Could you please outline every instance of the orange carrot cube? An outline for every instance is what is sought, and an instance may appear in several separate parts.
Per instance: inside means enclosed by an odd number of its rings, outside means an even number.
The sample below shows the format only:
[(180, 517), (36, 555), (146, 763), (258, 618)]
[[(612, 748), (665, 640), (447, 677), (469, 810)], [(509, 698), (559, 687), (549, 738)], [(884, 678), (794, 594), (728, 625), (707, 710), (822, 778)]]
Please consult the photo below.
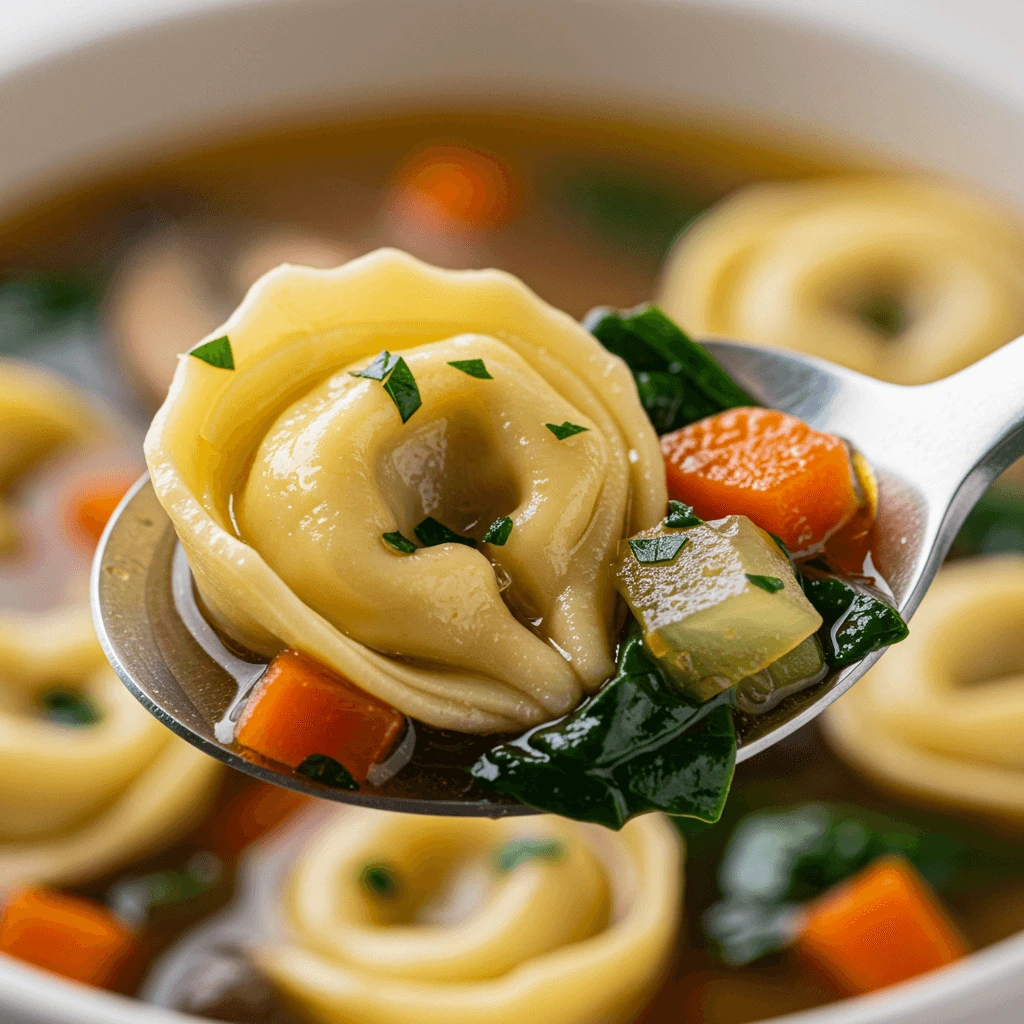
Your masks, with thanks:
[(276, 657), (247, 704), (239, 720), (235, 738), (238, 743), (272, 760), (296, 769), (310, 754), (326, 755), (343, 765), (357, 782), (364, 783), (369, 767), (387, 757), (404, 728), (403, 715), (306, 655), (289, 649)]

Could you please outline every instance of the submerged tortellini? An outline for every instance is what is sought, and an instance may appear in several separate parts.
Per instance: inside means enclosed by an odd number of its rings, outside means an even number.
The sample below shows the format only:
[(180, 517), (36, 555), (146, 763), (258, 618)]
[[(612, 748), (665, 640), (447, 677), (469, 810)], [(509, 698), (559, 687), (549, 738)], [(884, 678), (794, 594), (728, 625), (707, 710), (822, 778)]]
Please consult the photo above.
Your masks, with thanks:
[(13, 361), (0, 359), (0, 554), (15, 547), (19, 539), (12, 513), (5, 500), (6, 493), (20, 477), (61, 447), (85, 439), (99, 427), (88, 405), (73, 389), (43, 370)]
[(94, 633), (87, 605), (56, 609), (46, 614), (0, 616), (0, 890), (21, 882), (74, 884), (89, 880), (162, 847), (191, 828), (207, 806), (220, 779), (223, 766), (171, 734), (138, 704), (106, 663)]
[(681, 842), (664, 816), (650, 815), (631, 821), (618, 833), (547, 816), (524, 819), (448, 819), (366, 811), (344, 811), (309, 842), (282, 894), (286, 941), (255, 950), (256, 962), (272, 982), (316, 1020), (330, 1024), (615, 1024), (634, 1019), (663, 976), (675, 942), (681, 903)]
[[(185, 357), (145, 445), (154, 485), (175, 526), (207, 606), (220, 625), (244, 646), (267, 655), (289, 646), (304, 651), (403, 712), (432, 725), (467, 732), (512, 731), (562, 715), (611, 675), (615, 627), (610, 559), (621, 539), (660, 520), (667, 499), (660, 450), (627, 368), (572, 319), (544, 303), (517, 280), (499, 271), (443, 272), (393, 250), (381, 250), (330, 272), (284, 266), (263, 277), (219, 334), (231, 339), (233, 371)], [(404, 394), (376, 368), (403, 359)], [(423, 524), (439, 524), (462, 539), (431, 545)], [(512, 532), (484, 541), (490, 527), (507, 518)]]
[(682, 235), (666, 266), (658, 302), (690, 333), (797, 349), (898, 384), (919, 384), (947, 377), (1024, 332), (1024, 231), (981, 201), (931, 180), (895, 176), (754, 185), (724, 200)]
[(1024, 814), (1024, 556), (1006, 555), (949, 564), (940, 571), (915, 615), (910, 637), (890, 651), (859, 683), (826, 712), (823, 719), (828, 739), (841, 757), (879, 783), (913, 798), (1021, 820)]

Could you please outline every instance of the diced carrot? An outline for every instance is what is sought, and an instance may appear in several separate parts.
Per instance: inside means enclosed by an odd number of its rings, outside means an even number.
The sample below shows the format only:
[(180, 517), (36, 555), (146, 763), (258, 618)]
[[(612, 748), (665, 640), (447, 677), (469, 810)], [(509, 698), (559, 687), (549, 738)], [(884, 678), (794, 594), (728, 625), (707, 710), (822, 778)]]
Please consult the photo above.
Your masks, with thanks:
[(252, 782), (230, 799), (208, 825), (213, 851), (226, 860), (233, 860), (249, 845), (277, 826), (302, 807), (313, 801), (312, 797), (270, 783)]
[(904, 857), (892, 856), (880, 858), (849, 880), (834, 887), (810, 905), (795, 947), (801, 956), (819, 969), (843, 996), (865, 993), (906, 980), (949, 964), (969, 953), (967, 945), (920, 874)]
[(298, 652), (289, 650), (276, 657), (243, 711), (235, 734), (238, 743), (272, 760), (296, 768), (311, 754), (324, 754), (342, 764), (357, 782), (364, 783), (369, 767), (385, 758), (394, 745), (404, 726), (404, 718), (398, 711), (355, 686), (318, 662)]
[(432, 146), (418, 153), (400, 170), (398, 178), (399, 200), (407, 216), (430, 222), (450, 220), (471, 227), (490, 228), (506, 222), (514, 210), (514, 197), (511, 176), (507, 168), (494, 156), (477, 150), (455, 146)]
[(119, 476), (95, 480), (72, 496), (69, 506), (69, 520), (75, 532), (93, 547), (97, 544), (110, 517), (135, 480), (131, 478)]
[(80, 982), (106, 988), (114, 986), (137, 946), (135, 934), (105, 908), (92, 901), (45, 888), (26, 888), (14, 893), (5, 904), (0, 922), (0, 950), (12, 956)]
[(662, 437), (669, 496), (692, 506), (703, 519), (715, 519), (732, 514), (745, 515), (762, 528), (779, 536), (794, 553), (811, 550), (854, 515), (860, 506), (855, 485), (855, 476), (847, 448), (841, 439), (812, 429), (799, 419), (776, 410), (742, 407), (711, 416)]

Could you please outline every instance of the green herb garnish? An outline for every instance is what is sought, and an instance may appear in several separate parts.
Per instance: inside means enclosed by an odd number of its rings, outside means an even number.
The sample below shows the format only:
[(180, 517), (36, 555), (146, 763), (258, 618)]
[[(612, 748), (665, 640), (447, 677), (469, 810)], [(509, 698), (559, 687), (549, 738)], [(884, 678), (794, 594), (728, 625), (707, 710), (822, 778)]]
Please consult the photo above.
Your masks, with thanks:
[(508, 874), (522, 864), (539, 859), (551, 861), (559, 860), (565, 853), (563, 845), (555, 839), (533, 839), (526, 838), (511, 841), (500, 848), (494, 856), (494, 869), (501, 874)]
[(391, 398), (399, 412), (402, 422), (405, 423), (420, 407), (422, 402), (418, 387), (411, 371), (404, 359), (393, 355), (384, 349), (364, 370), (351, 372), (352, 376), (384, 382), (384, 390)]
[(675, 535), (663, 535), (649, 538), (635, 538), (628, 541), (629, 546), (636, 560), (642, 564), (647, 565), (664, 564), (673, 562), (683, 548), (688, 542), (688, 538)]
[(364, 865), (360, 872), (359, 881), (361, 886), (370, 894), (381, 899), (392, 900), (397, 898), (400, 894), (401, 888), (397, 872), (387, 864), (376, 862)]
[(583, 323), (608, 350), (621, 357), (633, 372), (642, 404), (658, 434), (668, 433), (710, 415), (740, 406), (755, 406), (759, 404), (726, 373), (704, 348), (689, 338), (674, 322), (655, 306), (643, 306), (620, 312), (602, 308), (592, 310)]
[(514, 523), (510, 517), (505, 516), (492, 523), (485, 534), (483, 540), (486, 543), (502, 546), (506, 543), (513, 529)]
[(173, 868), (136, 876), (124, 877), (115, 882), (106, 895), (106, 903), (117, 915), (136, 928), (143, 926), (153, 911), (187, 903), (210, 892), (223, 877), (223, 861), (211, 851), (200, 851), (191, 856), (183, 868)]
[(339, 762), (325, 754), (315, 753), (306, 757), (295, 770), (299, 774), (330, 787), (354, 791), (360, 788), (348, 770)]
[(670, 500), (668, 504), (668, 514), (664, 522), (665, 526), (672, 529), (680, 529), (704, 524), (704, 520), (695, 515), (692, 507), (678, 501)]
[(559, 441), (563, 440), (580, 433), (588, 431), (589, 428), (565, 421), (561, 424), (546, 423), (545, 425)]
[(768, 575), (759, 575), (746, 573), (746, 577), (751, 584), (767, 592), (767, 593), (772, 594), (784, 589), (785, 585), (784, 581), (777, 577)]
[(44, 693), (41, 698), (41, 703), (44, 710), (44, 717), (49, 721), (63, 726), (80, 727), (93, 725), (100, 720), (101, 714), (91, 700), (80, 692), (68, 690), (55, 689)]
[(228, 336), (223, 336), (199, 345), (187, 354), (217, 368), (231, 370), (235, 369), (232, 349)]
[(415, 553), (418, 549), (416, 545), (403, 536), (401, 532), (396, 531), (382, 534), (383, 541), (398, 552), (408, 554)]
[(366, 368), (360, 371), (352, 371), (350, 375), (382, 382), (387, 378), (397, 365), (399, 358), (390, 354), (387, 350), (383, 350)]
[(887, 338), (896, 338), (906, 330), (909, 320), (905, 306), (893, 295), (879, 294), (870, 297), (858, 307), (856, 313), (860, 320), (879, 334)]
[(643, 648), (641, 632), (635, 622), (620, 650), (618, 672), (606, 685), (568, 716), (492, 748), (475, 763), (470, 772), (482, 784), (542, 810), (618, 828), (635, 815), (654, 809), (714, 823), (721, 816), (735, 765), (736, 740), (731, 709), (733, 690), (726, 690), (701, 705), (689, 700), (667, 681)]
[(449, 361), (448, 365), (451, 366), (472, 377), (480, 379), (493, 379), (492, 375), (488, 372), (482, 359), (477, 358), (473, 359)]
[(428, 517), (414, 528), (415, 536), (425, 548), (447, 543), (456, 543), (475, 548), (475, 541), (471, 538), (457, 534), (432, 517)]

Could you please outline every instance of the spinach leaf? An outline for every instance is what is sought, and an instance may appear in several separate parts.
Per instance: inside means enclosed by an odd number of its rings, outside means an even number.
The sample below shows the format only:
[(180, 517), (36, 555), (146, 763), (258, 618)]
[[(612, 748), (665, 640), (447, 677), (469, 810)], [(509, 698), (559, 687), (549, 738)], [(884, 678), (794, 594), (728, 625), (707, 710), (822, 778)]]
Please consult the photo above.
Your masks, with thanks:
[(606, 348), (624, 360), (633, 372), (642, 404), (657, 432), (664, 434), (729, 408), (759, 404), (732, 380), (704, 348), (693, 341), (656, 306), (647, 305), (623, 312), (602, 308), (592, 310), (583, 323)]
[(64, 328), (79, 323), (93, 326), (98, 318), (100, 291), (97, 282), (90, 277), (76, 272), (26, 272), (0, 277), (0, 353), (11, 354), (44, 340), (56, 340)]
[(982, 554), (990, 554), (1008, 551), (1024, 551), (1024, 497), (1014, 489), (998, 483), (984, 494), (967, 517), (952, 545), (951, 557), (965, 557)]
[(870, 653), (903, 640), (910, 632), (899, 612), (868, 587), (849, 579), (830, 575), (810, 567), (801, 567), (801, 580), (805, 594), (825, 621), (819, 633), (826, 659), (832, 667), (842, 667), (861, 660)]
[(594, 696), (566, 717), (491, 749), (474, 764), (470, 773), (484, 784), (542, 810), (618, 829), (634, 816), (650, 809), (717, 822), (722, 812), (735, 766), (736, 741), (731, 708), (733, 690), (728, 690), (701, 705), (682, 697), (665, 679), (644, 650), (639, 627), (634, 623), (621, 649), (617, 675)]

